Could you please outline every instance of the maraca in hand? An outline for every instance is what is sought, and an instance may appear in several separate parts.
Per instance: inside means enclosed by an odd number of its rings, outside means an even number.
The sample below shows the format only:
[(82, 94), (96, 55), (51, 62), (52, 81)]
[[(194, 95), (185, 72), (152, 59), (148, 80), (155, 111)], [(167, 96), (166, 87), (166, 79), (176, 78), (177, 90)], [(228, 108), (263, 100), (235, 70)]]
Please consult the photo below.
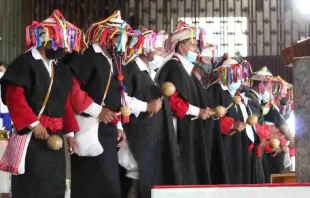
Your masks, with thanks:
[(226, 108), (227, 112), (229, 108), (230, 109), (233, 105), (238, 105), (241, 101), (241, 97), (239, 96), (235, 96), (232, 98), (232, 103)]
[(50, 135), (49, 137), (48, 135), (47, 142), (48, 147), (52, 150), (56, 150), (54, 151), (61, 149), (63, 146), (63, 140), (60, 136), (56, 135)]
[(122, 115), (121, 120), (122, 118), (122, 123), (129, 123), (130, 118), (131, 110), (129, 106), (122, 106), (120, 109), (120, 114)]
[[(226, 112), (226, 108), (222, 106), (218, 106), (213, 110), (215, 111), (211, 111), (210, 110), (209, 115), (213, 115), (218, 118), (221, 118), (225, 116)], [(197, 119), (200, 117), (195, 117), (190, 120), (192, 121)]]
[(131, 112), (130, 108), (127, 106), (123, 106), (120, 108), (120, 112), (122, 116), (130, 116)]
[[(258, 123), (258, 117), (255, 115), (249, 115), (247, 119), (246, 125), (247, 124), (251, 126), (253, 126)], [(234, 131), (230, 133), (230, 135), (234, 135), (237, 131)]]
[(285, 146), (282, 148), (283, 153), (288, 153), (289, 151), (289, 147)]
[(214, 111), (215, 112), (214, 115), (219, 118), (220, 118), (224, 117), (227, 111), (225, 107), (221, 106), (217, 106)]
[[(217, 106), (214, 110), (214, 111), (209, 113), (209, 115), (214, 115), (219, 118), (220, 118), (224, 117), (230, 107), (231, 108), (234, 104), (236, 105), (240, 103), (241, 101), (241, 97), (239, 96), (234, 96), (232, 100), (234, 101), (226, 108), (222, 106)], [(200, 117), (195, 117), (191, 119), (192, 121), (197, 119)]]
[(258, 117), (255, 115), (251, 115), (249, 116), (248, 116), (247, 120), (247, 124), (250, 124), (248, 125), (253, 126), (257, 124), (258, 122)]
[(164, 82), (161, 87), (161, 92), (163, 96), (161, 98), (163, 101), (164, 97), (170, 98), (168, 97), (170, 97), (175, 93), (176, 89), (174, 85), (172, 84), (174, 83), (168, 82)]
[[(164, 100), (165, 97), (169, 98), (170, 97), (176, 92), (176, 89), (174, 85), (172, 84), (174, 83), (168, 82), (164, 82), (161, 87), (161, 94), (162, 92), (161, 100)], [(154, 113), (150, 113), (150, 118), (153, 114)]]
[(280, 146), (280, 142), (279, 138), (275, 137), (271, 137), (269, 141), (270, 146), (274, 149), (276, 149)]

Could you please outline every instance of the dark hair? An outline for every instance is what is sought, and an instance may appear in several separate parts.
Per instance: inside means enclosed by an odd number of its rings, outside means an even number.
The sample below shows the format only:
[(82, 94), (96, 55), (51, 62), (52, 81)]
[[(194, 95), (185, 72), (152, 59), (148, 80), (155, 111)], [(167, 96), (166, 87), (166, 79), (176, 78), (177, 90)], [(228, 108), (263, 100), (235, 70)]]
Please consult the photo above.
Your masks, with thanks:
[[(261, 82), (260, 80), (253, 80), (253, 87), (259, 87), (259, 86)], [(268, 86), (269, 82), (267, 81), (263, 81), (264, 86)]]
[(179, 42), (178, 41), (178, 45), (177, 43), (175, 50), (176, 48), (176, 52), (179, 52), (179, 47), (182, 43), (184, 45), (188, 43), (191, 38), (189, 38), (184, 40), (183, 40)]
[(1, 61), (0, 62), (0, 66), (5, 66), (3, 67), (7, 68), (7, 64), (5, 62)]

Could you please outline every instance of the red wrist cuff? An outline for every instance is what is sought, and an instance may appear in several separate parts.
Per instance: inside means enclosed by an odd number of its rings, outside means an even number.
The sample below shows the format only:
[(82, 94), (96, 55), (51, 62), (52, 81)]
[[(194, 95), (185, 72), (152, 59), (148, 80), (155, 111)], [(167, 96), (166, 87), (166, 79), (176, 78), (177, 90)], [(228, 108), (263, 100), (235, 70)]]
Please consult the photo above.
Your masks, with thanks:
[(185, 101), (179, 96), (177, 92), (175, 92), (169, 99), (169, 104), (173, 113), (174, 113), (176, 117), (180, 118), (184, 118), (189, 108), (189, 103)]
[(289, 152), (290, 156), (295, 156), (295, 149), (289, 149)]
[(269, 153), (273, 153), (273, 149), (267, 142), (265, 146), (264, 145), (264, 150)]
[(220, 123), (221, 133), (225, 135), (228, 135), (230, 132), (232, 128), (234, 123), (234, 119), (226, 116), (225, 116), (220, 119)]

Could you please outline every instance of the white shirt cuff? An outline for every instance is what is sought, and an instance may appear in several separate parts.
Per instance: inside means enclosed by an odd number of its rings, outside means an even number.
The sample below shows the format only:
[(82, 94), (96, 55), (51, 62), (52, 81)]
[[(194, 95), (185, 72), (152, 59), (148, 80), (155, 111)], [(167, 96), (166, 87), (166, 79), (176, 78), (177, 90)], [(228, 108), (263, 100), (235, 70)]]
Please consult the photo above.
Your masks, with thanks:
[(128, 93), (125, 93), (125, 98), (126, 102), (131, 110), (131, 113), (135, 115), (137, 117), (139, 116), (140, 112), (146, 112), (147, 110), (147, 103), (137, 99), (135, 97), (131, 97), (126, 94)]
[(74, 137), (74, 132), (70, 132), (64, 135), (67, 137)]
[(95, 118), (98, 118), (102, 109), (102, 106), (98, 105), (98, 104), (94, 102), (83, 112), (90, 115)]
[(127, 170), (126, 177), (137, 180), (139, 179), (139, 171), (138, 170), (130, 171)]
[(190, 104), (189, 103), (189, 108), (187, 112), (186, 111), (186, 115), (190, 115), (198, 117), (200, 112), (200, 108), (197, 107)]
[(117, 124), (117, 128), (118, 130), (122, 130), (123, 132), (123, 129), (121, 121), (120, 120)]
[(215, 117), (212, 115), (213, 120), (219, 120), (219, 118)]
[(33, 128), (39, 124), (41, 123), (38, 121), (36, 121), (34, 122), (33, 123), (29, 125), (29, 128), (33, 129)]

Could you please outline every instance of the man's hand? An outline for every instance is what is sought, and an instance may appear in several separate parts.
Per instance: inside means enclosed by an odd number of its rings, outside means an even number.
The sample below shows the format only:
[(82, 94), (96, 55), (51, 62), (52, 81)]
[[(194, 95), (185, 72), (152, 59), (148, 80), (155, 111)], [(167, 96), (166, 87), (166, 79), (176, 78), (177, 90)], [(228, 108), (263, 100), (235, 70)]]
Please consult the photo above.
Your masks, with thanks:
[(264, 139), (260, 139), (261, 143), (260, 141), (259, 147), (262, 148), (264, 148), (267, 143), (268, 145), (268, 142)]
[(233, 130), (237, 130), (239, 132), (243, 131), (245, 129), (246, 125), (246, 123), (242, 122), (235, 122), (233, 126)]
[(162, 105), (162, 101), (161, 99), (158, 99), (151, 101), (147, 103), (147, 111), (150, 113), (156, 113), (161, 109)]
[(212, 115), (213, 115), (213, 111), (209, 108), (208, 107), (205, 109), (201, 108), (199, 114), (199, 116), (198, 117), (203, 120), (209, 119), (208, 118)]
[(46, 140), (48, 138), (48, 134), (46, 129), (40, 122), (39, 124), (35, 126), (32, 130), (33, 130), (33, 135), (34, 133), (35, 138), (43, 140)]
[(279, 130), (276, 126), (272, 125), (269, 126), (270, 132), (270, 134), (272, 134), (276, 135), (277, 134)]
[(118, 136), (117, 147), (122, 147), (124, 144), (126, 140), (126, 136), (124, 132), (122, 132), (124, 131), (119, 129), (118, 132)]
[(99, 115), (99, 120), (103, 121), (106, 125), (107, 124), (111, 122), (115, 119), (116, 119), (117, 115), (116, 112), (109, 110), (111, 109), (106, 108), (102, 108), (102, 109)]
[(295, 149), (295, 138), (294, 137), (289, 140), (290, 141), (288, 146), (290, 147), (288, 148)]
[(282, 153), (282, 149), (279, 147), (275, 149), (274, 148), (272, 156), (275, 157), (277, 154)]
[(69, 152), (71, 155), (75, 153), (77, 148), (77, 146), (76, 141), (74, 137), (67, 137), (67, 141), (69, 146)]
[(209, 117), (211, 117), (211, 116), (215, 115), (215, 111), (212, 109), (208, 107), (207, 106), (206, 110)]

